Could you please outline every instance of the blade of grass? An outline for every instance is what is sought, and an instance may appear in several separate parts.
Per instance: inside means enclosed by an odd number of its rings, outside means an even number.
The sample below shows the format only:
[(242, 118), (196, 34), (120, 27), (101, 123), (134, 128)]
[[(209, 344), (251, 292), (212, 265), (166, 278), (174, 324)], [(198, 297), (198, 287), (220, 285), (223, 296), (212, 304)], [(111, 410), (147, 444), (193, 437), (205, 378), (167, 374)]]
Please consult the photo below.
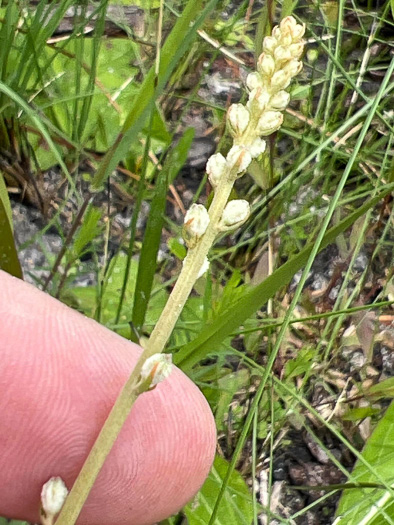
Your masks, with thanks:
[(3, 177), (0, 172), (0, 269), (1, 269), (18, 278), (23, 279), (23, 275), (16, 248), (13, 233), (11, 208), (5, 184)]
[(174, 179), (186, 160), (194, 134), (194, 130), (185, 135), (173, 149), (166, 160), (162, 171), (159, 176), (157, 185), (152, 203), (141, 251), (136, 284), (134, 299), (132, 323), (137, 334), (141, 333), (142, 328), (144, 323), (157, 266), (156, 262), (160, 244), (162, 228), (164, 223), (166, 200), (166, 196), (169, 183)]
[(46, 128), (37, 114), (21, 97), (4, 83), (0, 81), (0, 91), (6, 95), (22, 108), (22, 109), (38, 129), (47, 143), (68, 180), (71, 187), (75, 192), (75, 184), (65, 164), (59, 151), (50, 136)]

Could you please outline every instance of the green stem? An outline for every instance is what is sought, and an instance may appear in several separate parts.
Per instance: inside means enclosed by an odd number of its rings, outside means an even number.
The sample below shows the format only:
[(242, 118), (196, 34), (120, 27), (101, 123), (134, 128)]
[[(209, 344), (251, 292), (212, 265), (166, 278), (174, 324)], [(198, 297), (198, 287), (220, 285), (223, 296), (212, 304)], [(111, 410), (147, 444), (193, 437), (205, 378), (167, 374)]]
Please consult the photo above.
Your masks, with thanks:
[(172, 332), (176, 322), (192, 289), (202, 265), (213, 243), (218, 232), (218, 225), (232, 189), (236, 177), (234, 168), (224, 179), (218, 187), (209, 210), (210, 222), (206, 231), (196, 246), (189, 250), (179, 277), (147, 344), (131, 374), (118, 397), (101, 430), (69, 494), (55, 525), (73, 525), (77, 519), (95, 481), (140, 392), (138, 386), (141, 369), (146, 359), (155, 354), (162, 352)]

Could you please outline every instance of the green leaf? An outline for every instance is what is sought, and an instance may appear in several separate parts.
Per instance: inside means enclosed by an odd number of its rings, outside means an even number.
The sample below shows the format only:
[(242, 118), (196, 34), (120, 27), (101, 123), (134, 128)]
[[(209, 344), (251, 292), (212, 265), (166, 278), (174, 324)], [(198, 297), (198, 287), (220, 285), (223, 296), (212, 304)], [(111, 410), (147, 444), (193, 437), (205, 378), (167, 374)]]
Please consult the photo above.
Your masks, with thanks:
[(23, 279), (22, 271), (14, 241), (12, 222), (12, 213), (5, 183), (3, 177), (0, 172), (0, 269), (1, 269), (16, 277)]
[[(394, 503), (387, 490), (383, 489), (359, 488), (345, 491), (341, 497), (336, 515), (338, 519), (335, 525), (358, 525), (362, 523), (366, 525), (380, 525), (392, 523), (389, 519), (394, 520)], [(362, 453), (363, 458), (375, 469), (376, 473), (390, 485), (394, 484), (394, 472), (393, 468), (394, 456), (394, 403), (392, 403), (370, 437)], [(364, 464), (358, 461), (352, 473), (352, 477), (356, 482), (371, 483), (380, 483)], [(382, 513), (382, 508), (389, 518), (387, 520)], [(369, 521), (364, 521), (367, 517)]]
[(27, 522), (23, 521), (14, 520), (10, 520), (6, 518), (2, 517), (0, 517), (0, 525), (29, 525)]
[(179, 260), (183, 260), (186, 256), (187, 254), (187, 250), (184, 244), (182, 244), (179, 240), (175, 238), (170, 238), (167, 244), (169, 249), (172, 254), (176, 256)]
[[(235, 470), (231, 476), (223, 499), (215, 521), (215, 525), (251, 525), (253, 517), (253, 511), (252, 496), (245, 482), (240, 474)], [(209, 523), (213, 508), (228, 469), (228, 462), (217, 455), (208, 478), (194, 500), (185, 507), (184, 511), (188, 520), (189, 525), (205, 525)]]
[(370, 407), (361, 407), (357, 408), (351, 409), (341, 416), (341, 419), (345, 421), (358, 421), (367, 417), (371, 417), (376, 415), (380, 413), (380, 410), (376, 408)]
[(162, 170), (159, 174), (154, 196), (151, 206), (139, 260), (138, 273), (134, 297), (134, 301), (132, 322), (137, 333), (141, 333), (148, 307), (157, 266), (157, 259), (161, 238), (166, 201), (166, 197), (168, 185), (168, 178), (166, 170)]
[[(187, 373), (198, 362), (219, 348), (222, 342), (247, 319), (257, 311), (284, 286), (289, 283), (295, 274), (305, 265), (315, 243), (311, 242), (301, 252), (281, 266), (260, 284), (254, 287), (247, 287), (240, 298), (205, 327), (197, 337), (178, 352), (174, 357), (174, 362)], [(387, 185), (386, 188), (332, 228), (326, 233), (319, 248), (319, 252), (333, 242), (337, 236), (348, 228), (361, 216), (374, 206), (393, 189), (393, 185)]]
[(144, 322), (147, 309), (151, 294), (152, 286), (157, 265), (156, 263), (161, 239), (161, 234), (164, 221), (166, 201), (166, 197), (168, 186), (175, 178), (186, 161), (187, 157), (194, 135), (194, 129), (188, 129), (175, 147), (171, 150), (159, 175), (155, 190), (155, 194), (152, 202), (141, 251), (134, 301), (132, 322), (137, 333), (141, 332)]
[(79, 258), (82, 254), (87, 245), (93, 241), (99, 233), (99, 228), (98, 224), (101, 217), (101, 211), (97, 208), (91, 205), (85, 215), (82, 224), (74, 238), (74, 241), (71, 249), (69, 252), (69, 256), (74, 260)]

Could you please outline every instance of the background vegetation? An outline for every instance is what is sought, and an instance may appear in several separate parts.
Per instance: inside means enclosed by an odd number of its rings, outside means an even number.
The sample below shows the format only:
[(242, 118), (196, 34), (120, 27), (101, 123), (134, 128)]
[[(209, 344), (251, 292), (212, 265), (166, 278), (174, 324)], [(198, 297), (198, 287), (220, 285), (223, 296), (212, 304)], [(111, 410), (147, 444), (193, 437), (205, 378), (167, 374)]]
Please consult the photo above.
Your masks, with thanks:
[[(182, 215), (193, 201), (207, 202), (206, 159), (217, 147), (224, 152), (229, 140), (223, 125), (226, 108), (244, 96), (243, 83), (261, 49), (262, 39), (283, 16), (291, 14), (307, 25), (307, 47), (303, 72), (292, 89), (292, 102), (280, 132), (270, 140), (269, 155), (236, 186), (234, 197), (245, 198), (254, 206), (251, 219), (237, 233), (220, 239), (211, 255), (211, 271), (198, 281), (167, 348), (176, 362), (202, 389), (214, 412), (219, 436), (218, 453), (211, 475), (194, 502), (161, 525), (189, 524), (316, 523), (371, 524), (394, 524), (393, 481), (394, 414), (392, 405), (394, 368), (393, 307), (394, 297), (393, 264), (394, 115), (393, 110), (393, 1), (279, 2), (176, 0), (144, 2), (128, 11), (106, 2), (79, 3), (77, 13), (63, 26), (75, 1), (4, 2), (0, 10), (0, 268), (21, 276), (131, 340), (144, 342), (158, 318), (186, 253), (181, 236)], [(34, 222), (35, 228), (26, 230), (26, 218)], [(162, 25), (163, 41), (158, 41), (158, 25)]]

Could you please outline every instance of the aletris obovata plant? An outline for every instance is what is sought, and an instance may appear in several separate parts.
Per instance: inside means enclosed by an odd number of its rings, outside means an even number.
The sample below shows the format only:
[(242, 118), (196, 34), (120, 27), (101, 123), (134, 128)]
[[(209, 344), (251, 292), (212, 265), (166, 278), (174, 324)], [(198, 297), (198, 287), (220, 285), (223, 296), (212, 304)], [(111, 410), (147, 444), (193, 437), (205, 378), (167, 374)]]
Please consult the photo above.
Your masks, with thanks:
[(258, 59), (257, 70), (247, 76), (248, 100), (245, 105), (239, 103), (231, 105), (227, 113), (227, 123), (234, 143), (225, 157), (220, 153), (213, 154), (207, 162), (206, 171), (215, 194), (208, 211), (202, 204), (193, 204), (185, 215), (183, 232), (188, 251), (179, 277), (146, 346), (128, 380), (116, 401), (87, 459), (64, 504), (56, 523), (58, 525), (70, 525), (74, 524), (108, 454), (112, 447), (138, 396), (154, 387), (159, 382), (167, 378), (171, 370), (170, 356), (162, 353), (196, 281), (209, 267), (208, 254), (219, 233), (236, 229), (247, 220), (250, 214), (250, 206), (246, 200), (232, 200), (228, 202), (235, 181), (244, 175), (252, 161), (264, 154), (266, 147), (265, 137), (277, 131), (283, 123), (283, 112), (291, 99), (287, 90), (293, 78), (303, 69), (300, 59), (303, 52), (305, 25), (298, 24), (293, 16), (289, 16), (281, 21), (263, 41), (263, 52)]

